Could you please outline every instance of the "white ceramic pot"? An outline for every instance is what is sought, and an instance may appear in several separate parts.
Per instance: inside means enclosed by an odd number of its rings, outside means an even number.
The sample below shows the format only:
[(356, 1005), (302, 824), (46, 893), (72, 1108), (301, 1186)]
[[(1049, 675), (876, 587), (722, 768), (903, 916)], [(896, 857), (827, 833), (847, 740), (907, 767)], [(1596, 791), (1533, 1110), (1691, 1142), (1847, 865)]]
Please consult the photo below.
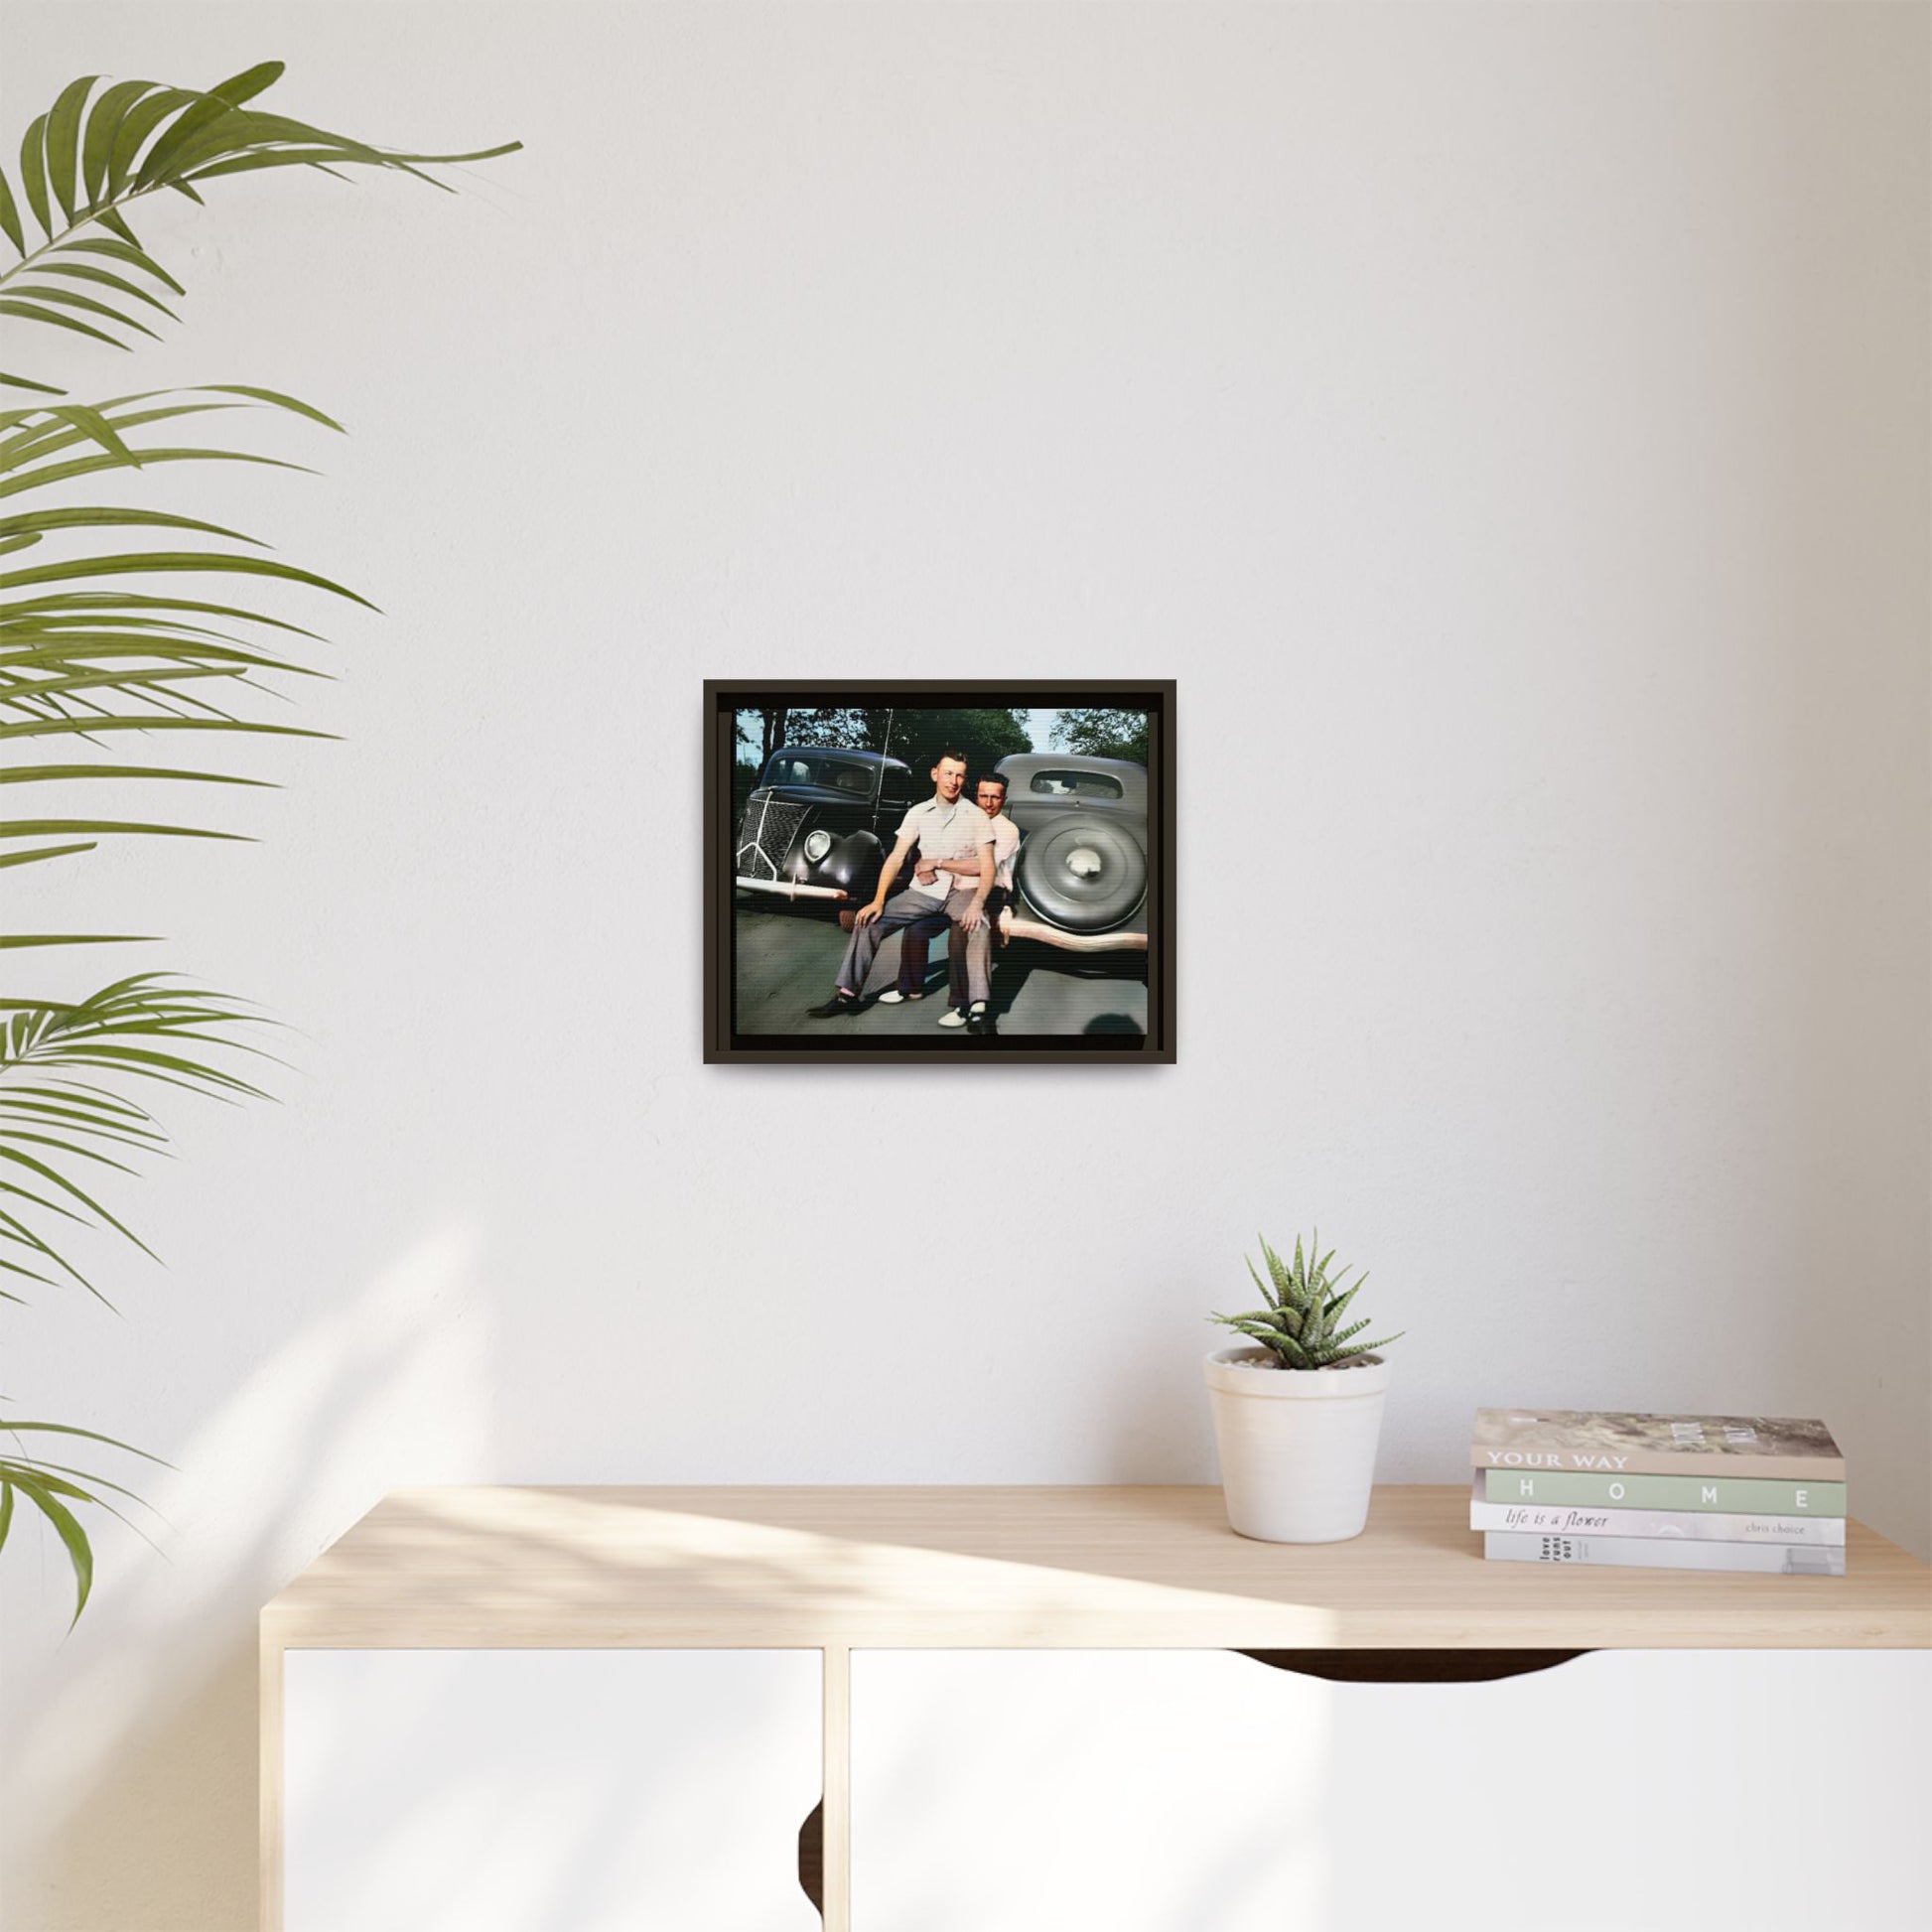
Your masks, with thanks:
[(1320, 1543), (1350, 1539), (1363, 1531), (1370, 1498), (1389, 1364), (1378, 1356), (1361, 1357), (1347, 1367), (1306, 1371), (1269, 1367), (1275, 1358), (1261, 1347), (1236, 1347), (1209, 1353), (1204, 1365), (1213, 1413), (1228, 1519), (1235, 1532), (1257, 1539), (1285, 1543)]

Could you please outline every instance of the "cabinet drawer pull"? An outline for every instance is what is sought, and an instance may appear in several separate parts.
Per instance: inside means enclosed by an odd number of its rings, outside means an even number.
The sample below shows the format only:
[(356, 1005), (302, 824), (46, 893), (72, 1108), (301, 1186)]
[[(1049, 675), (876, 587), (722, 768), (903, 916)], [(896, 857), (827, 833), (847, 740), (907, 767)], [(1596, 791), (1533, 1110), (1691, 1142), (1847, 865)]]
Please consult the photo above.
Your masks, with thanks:
[(822, 1798), (801, 1824), (798, 1834), (797, 1865), (799, 1886), (822, 1919), (824, 1914), (823, 1893), (824, 1849), (823, 1844), (823, 1802)]
[(1337, 1682), (1390, 1683), (1438, 1683), (1493, 1681), (1546, 1670), (1587, 1653), (1578, 1649), (1478, 1649), (1447, 1650), (1366, 1648), (1358, 1649), (1278, 1649), (1242, 1650), (1236, 1653), (1273, 1668)]

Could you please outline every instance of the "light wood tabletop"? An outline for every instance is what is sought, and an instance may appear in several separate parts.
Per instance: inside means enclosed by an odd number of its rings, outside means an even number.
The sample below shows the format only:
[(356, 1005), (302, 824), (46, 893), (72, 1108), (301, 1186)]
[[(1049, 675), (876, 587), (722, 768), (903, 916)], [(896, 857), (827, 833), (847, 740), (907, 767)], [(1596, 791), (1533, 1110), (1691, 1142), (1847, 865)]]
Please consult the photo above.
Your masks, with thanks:
[(1228, 1530), (1218, 1487), (446, 1487), (396, 1491), (364, 1517), (263, 1610), (264, 1646), (478, 1646), (1176, 1647), (1376, 1649), (1932, 1647), (1932, 1571), (1861, 1524), (1848, 1524), (1848, 1575), (1824, 1578), (1487, 1563), (1467, 1522), (1466, 1486), (1378, 1487), (1364, 1535), (1339, 1545), (1286, 1546), (1247, 1541)]
[[(261, 1619), (261, 1891), (263, 1932), (281, 1932), (283, 1921), (283, 1695), (287, 1652), (326, 1648), (810, 1648), (822, 1652), (821, 1906), (827, 1932), (848, 1932), (851, 1906), (850, 1659), (854, 1650), (962, 1647), (1209, 1649), (1359, 1653), (1440, 1654), (1418, 1676), (1489, 1671), (1493, 1659), (1440, 1653), (1500, 1652), (1503, 1673), (1532, 1664), (1522, 1653), (1609, 1649), (1932, 1648), (1932, 1571), (1861, 1524), (1848, 1524), (1848, 1575), (1822, 1578), (1487, 1563), (1467, 1522), (1469, 1488), (1459, 1486), (1378, 1488), (1361, 1537), (1327, 1546), (1272, 1546), (1230, 1532), (1218, 1487), (458, 1487), (400, 1490), (382, 1501), (265, 1607)], [(1295, 1665), (1328, 1675), (1324, 1659)]]

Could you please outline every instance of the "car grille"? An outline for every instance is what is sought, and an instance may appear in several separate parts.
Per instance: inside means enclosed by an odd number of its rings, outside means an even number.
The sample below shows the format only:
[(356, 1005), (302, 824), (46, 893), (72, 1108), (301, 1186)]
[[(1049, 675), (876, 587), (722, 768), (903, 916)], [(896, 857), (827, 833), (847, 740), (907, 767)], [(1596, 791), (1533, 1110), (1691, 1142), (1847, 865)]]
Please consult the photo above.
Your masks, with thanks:
[(783, 862), (804, 820), (807, 808), (800, 804), (756, 799), (748, 803), (740, 828), (736, 853), (736, 872), (740, 877), (779, 880)]

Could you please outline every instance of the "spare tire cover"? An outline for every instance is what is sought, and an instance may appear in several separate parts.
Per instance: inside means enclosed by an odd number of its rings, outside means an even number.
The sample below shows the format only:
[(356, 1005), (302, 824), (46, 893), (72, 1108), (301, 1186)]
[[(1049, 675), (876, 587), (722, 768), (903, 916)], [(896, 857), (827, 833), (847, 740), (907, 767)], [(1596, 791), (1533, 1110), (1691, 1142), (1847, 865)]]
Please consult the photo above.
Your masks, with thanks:
[(1024, 842), (1019, 857), (1019, 883), (1031, 902), (1052, 922), (1074, 932), (1104, 931), (1129, 917), (1143, 903), (1147, 875), (1145, 853), (1136, 827), (1097, 814), (1070, 814), (1039, 827)]

